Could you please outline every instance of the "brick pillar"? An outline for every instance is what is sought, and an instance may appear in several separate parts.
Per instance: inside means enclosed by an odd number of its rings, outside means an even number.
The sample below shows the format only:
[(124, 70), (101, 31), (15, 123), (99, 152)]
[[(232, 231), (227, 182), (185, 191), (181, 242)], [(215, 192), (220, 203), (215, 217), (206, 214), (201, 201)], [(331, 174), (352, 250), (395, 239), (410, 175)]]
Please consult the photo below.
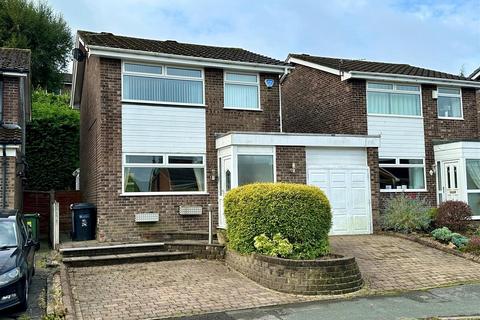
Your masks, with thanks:
[(380, 199), (379, 176), (378, 148), (367, 148), (367, 162), (370, 169), (371, 191), (371, 199), (372, 215), (374, 231), (380, 230), (380, 225), (379, 221), (380, 215), (380, 205), (379, 203)]

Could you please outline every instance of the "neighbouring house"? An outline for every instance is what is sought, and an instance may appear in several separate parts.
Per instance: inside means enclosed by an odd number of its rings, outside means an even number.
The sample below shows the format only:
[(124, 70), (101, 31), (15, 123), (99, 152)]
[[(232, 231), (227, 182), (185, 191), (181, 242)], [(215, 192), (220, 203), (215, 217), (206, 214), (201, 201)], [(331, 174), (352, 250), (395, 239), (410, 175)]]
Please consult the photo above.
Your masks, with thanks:
[(69, 93), (71, 92), (72, 84), (72, 74), (70, 73), (62, 73), (62, 76), (61, 87), (59, 90), (59, 94)]
[(369, 136), (365, 131), (359, 134), (282, 133), (280, 80), (292, 69), (289, 64), (242, 49), (133, 38), (105, 33), (78, 31), (74, 54), (71, 106), (81, 109), (80, 184), (83, 200), (97, 206), (97, 237), (100, 241), (158, 239), (170, 232), (208, 232), (210, 212), (215, 226), (226, 227), (223, 211), (223, 197), (229, 189), (252, 182), (292, 182), (316, 184), (328, 189), (329, 195), (338, 204), (334, 212), (334, 234), (372, 233), (372, 216), (378, 216), (378, 201), (371, 201), (378, 193), (378, 135)]
[(30, 61), (31, 55), (30, 50), (11, 48), (0, 48), (0, 205), (2, 208), (15, 209), (22, 209), (23, 181), (26, 166), (25, 161), (25, 146), (26, 124), (31, 118), (30, 66)]
[[(480, 83), (473, 80), (480, 75), (478, 70), (469, 78), (417, 67), (410, 65), (312, 56), (305, 54), (290, 54), (287, 61), (294, 67), (282, 84), (282, 107), (283, 127), (286, 132), (300, 132), (366, 135), (380, 135), (380, 145), (378, 151), (379, 171), (374, 173), (380, 186), (380, 194), (371, 200), (381, 202), (397, 194), (405, 192), (411, 195), (425, 198), (433, 205), (449, 200), (460, 200), (469, 203), (473, 210), (474, 219), (480, 219), (480, 104), (476, 95)], [(343, 207), (343, 203), (333, 203), (334, 211), (336, 206)]]

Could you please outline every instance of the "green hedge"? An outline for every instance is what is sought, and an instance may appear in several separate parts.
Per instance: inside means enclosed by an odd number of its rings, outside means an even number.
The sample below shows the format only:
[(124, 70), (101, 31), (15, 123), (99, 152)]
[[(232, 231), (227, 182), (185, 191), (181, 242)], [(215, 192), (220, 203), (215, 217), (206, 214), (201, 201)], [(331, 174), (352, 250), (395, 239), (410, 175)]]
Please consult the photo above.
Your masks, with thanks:
[(228, 192), (224, 199), (225, 213), (228, 227), (227, 232), (229, 248), (242, 253), (250, 253), (255, 251), (254, 238), (259, 235), (264, 234), (270, 237), (279, 233), (293, 244), (292, 258), (301, 259), (313, 259), (329, 252), (328, 234), (330, 230), (332, 222), (331, 208), (328, 200), (324, 193), (318, 188), (301, 184), (271, 183), (256, 183), (235, 188)]

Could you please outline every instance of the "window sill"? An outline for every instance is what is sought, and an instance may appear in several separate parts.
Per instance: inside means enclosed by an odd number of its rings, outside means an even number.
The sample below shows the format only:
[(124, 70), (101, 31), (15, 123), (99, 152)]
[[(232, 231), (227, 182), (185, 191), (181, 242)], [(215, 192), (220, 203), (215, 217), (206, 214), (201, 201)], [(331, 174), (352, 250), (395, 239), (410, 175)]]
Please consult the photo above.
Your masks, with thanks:
[(261, 112), (264, 110), (260, 109), (256, 109), (242, 108), (229, 107), (225, 107), (222, 109), (229, 110), (233, 110), (246, 111)]
[(127, 197), (148, 196), (180, 196), (180, 195), (184, 196), (188, 195), (189, 196), (196, 196), (194, 195), (201, 196), (207, 196), (210, 194), (207, 192), (136, 192), (134, 193), (121, 193), (120, 196), (123, 197)]
[(415, 116), (405, 115), (387, 114), (373, 114), (367, 113), (367, 116), (378, 117), (383, 117), (400, 118), (404, 118), (419, 119), (423, 119), (423, 116)]
[(166, 106), (187, 107), (193, 107), (204, 108), (208, 106), (205, 104), (191, 104), (185, 103), (165, 102), (148, 101), (138, 100), (134, 100), (122, 99), (121, 102), (123, 104), (134, 104), (147, 105), (162, 106)]
[(438, 119), (447, 120), (459, 120), (463, 121), (464, 119), (464, 118), (448, 117), (438, 117)]
[(428, 190), (424, 189), (405, 189), (407, 190), (401, 189), (380, 189), (380, 192), (383, 193), (397, 193), (402, 192), (411, 193), (424, 192), (428, 192)]

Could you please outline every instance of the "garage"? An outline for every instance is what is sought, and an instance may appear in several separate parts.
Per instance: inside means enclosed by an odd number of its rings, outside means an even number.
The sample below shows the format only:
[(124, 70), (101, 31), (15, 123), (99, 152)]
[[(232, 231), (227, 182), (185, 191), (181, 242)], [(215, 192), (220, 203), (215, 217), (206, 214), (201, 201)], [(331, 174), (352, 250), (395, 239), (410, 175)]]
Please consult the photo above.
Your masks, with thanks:
[(370, 197), (370, 175), (367, 163), (367, 153), (365, 148), (306, 148), (307, 183), (319, 187), (325, 192), (331, 203), (333, 216), (331, 234), (338, 235), (368, 234), (372, 233), (372, 219)]

